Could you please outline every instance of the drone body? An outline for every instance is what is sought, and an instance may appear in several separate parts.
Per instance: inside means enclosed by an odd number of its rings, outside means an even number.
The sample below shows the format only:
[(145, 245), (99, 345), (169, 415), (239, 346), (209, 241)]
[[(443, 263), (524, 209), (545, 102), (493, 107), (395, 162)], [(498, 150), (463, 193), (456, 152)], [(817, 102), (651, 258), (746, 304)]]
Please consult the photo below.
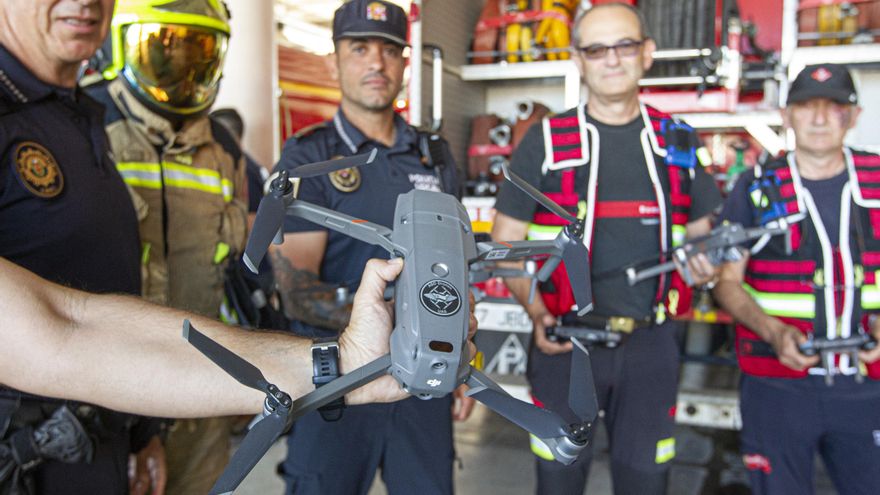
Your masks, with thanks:
[(396, 283), (395, 298), (395, 326), (391, 338), (392, 374), (406, 391), (420, 398), (442, 397), (453, 391), (468, 375), (467, 339), (470, 311), (468, 293), (468, 262), (476, 256), (476, 245), (467, 212), (453, 196), (443, 193), (420, 190), (413, 190), (398, 197), (391, 240), (405, 258), (404, 268)]

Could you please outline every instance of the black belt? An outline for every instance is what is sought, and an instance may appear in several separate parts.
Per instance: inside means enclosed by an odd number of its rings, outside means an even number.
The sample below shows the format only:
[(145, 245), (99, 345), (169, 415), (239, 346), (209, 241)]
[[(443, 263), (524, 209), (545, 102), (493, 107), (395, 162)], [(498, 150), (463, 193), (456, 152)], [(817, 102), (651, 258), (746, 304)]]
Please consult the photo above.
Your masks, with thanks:
[(636, 318), (621, 316), (604, 316), (587, 314), (582, 316), (574, 316), (564, 319), (566, 325), (580, 325), (591, 328), (602, 329), (609, 331), (629, 334), (636, 330), (640, 329), (649, 328), (655, 325), (655, 321), (653, 317)]

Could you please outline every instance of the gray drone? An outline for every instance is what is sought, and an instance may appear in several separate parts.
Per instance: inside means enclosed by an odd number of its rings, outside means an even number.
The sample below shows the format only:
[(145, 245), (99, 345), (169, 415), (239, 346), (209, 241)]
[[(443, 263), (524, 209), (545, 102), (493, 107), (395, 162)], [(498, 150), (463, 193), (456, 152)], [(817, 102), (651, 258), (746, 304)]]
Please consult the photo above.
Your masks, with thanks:
[(580, 314), (588, 312), (592, 305), (587, 249), (583, 242), (583, 222), (505, 168), (506, 176), (542, 205), (570, 222), (555, 239), (538, 241), (476, 242), (466, 210), (453, 195), (415, 189), (398, 197), (392, 229), (296, 199), (290, 179), (326, 174), (333, 171), (372, 163), (376, 152), (302, 166), (289, 173), (283, 170), (271, 183), (268, 193), (259, 204), (256, 220), (245, 251), (244, 262), (255, 273), (271, 242), (281, 244), (284, 215), (294, 215), (382, 248), (406, 261), (394, 287), (395, 325), (390, 338), (390, 353), (334, 380), (296, 400), (267, 381), (257, 368), (197, 331), (187, 321), (184, 326), (184, 338), (241, 383), (266, 393), (263, 418), (254, 425), (210, 493), (232, 493), (272, 444), (298, 418), (385, 374), (391, 374), (405, 391), (422, 399), (441, 398), (463, 384), (469, 385), (469, 395), (542, 440), (560, 463), (571, 464), (588, 444), (598, 409), (588, 351), (574, 339), (577, 350), (572, 354), (569, 405), (579, 422), (570, 425), (559, 414), (513, 398), (483, 373), (469, 365), (467, 341), (470, 315), (468, 296), (471, 265), (479, 269), (486, 263), (540, 256), (550, 256), (535, 276), (544, 281), (562, 260), (566, 265)]

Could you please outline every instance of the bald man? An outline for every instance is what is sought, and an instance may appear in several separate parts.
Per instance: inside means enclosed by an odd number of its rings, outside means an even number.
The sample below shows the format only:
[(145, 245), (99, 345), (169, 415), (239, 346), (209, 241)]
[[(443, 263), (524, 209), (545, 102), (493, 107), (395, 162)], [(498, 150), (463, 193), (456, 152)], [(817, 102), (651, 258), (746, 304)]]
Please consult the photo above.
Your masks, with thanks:
[[(664, 494), (669, 464), (675, 453), (673, 433), (679, 359), (675, 336), (678, 325), (667, 318), (684, 310), (689, 291), (678, 274), (653, 278), (629, 287), (624, 268), (644, 260), (666, 261), (666, 253), (689, 238), (710, 231), (709, 213), (720, 203), (720, 194), (697, 160), (698, 139), (692, 129), (661, 112), (639, 103), (639, 80), (650, 67), (656, 43), (647, 35), (641, 13), (626, 4), (604, 4), (576, 15), (572, 38), (575, 61), (589, 96), (588, 104), (547, 118), (530, 129), (512, 157), (511, 169), (572, 213), (586, 220), (585, 241), (590, 250), (595, 300), (593, 312), (578, 318), (565, 272), (559, 269), (530, 303), (528, 280), (508, 280), (508, 286), (530, 315), (534, 327), (527, 374), (536, 401), (555, 411), (567, 411), (571, 342), (550, 342), (544, 328), (558, 324), (624, 332), (624, 344), (612, 348), (597, 344), (591, 352), (598, 397), (610, 436), (612, 477), (615, 493)], [(555, 237), (562, 225), (557, 216), (538, 206), (510, 183), (502, 184), (492, 235), (497, 240)], [(537, 462), (537, 493), (583, 494), (592, 456), (585, 451), (571, 467), (554, 462), (546, 447), (534, 437), (531, 444)], [(713, 279), (716, 270), (702, 255), (687, 266), (698, 285)]]

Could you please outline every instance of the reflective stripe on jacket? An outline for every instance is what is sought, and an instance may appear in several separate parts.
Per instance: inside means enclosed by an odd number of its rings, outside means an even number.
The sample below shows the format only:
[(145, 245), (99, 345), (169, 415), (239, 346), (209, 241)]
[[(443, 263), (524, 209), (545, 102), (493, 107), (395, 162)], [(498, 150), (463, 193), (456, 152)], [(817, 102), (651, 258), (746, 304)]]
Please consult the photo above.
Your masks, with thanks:
[(170, 122), (149, 110), (132, 95), (120, 79), (106, 85), (104, 89), (115, 106), (106, 127), (119, 172), (130, 189), (140, 222), (140, 233), (143, 246), (143, 295), (152, 301), (214, 317), (218, 316), (223, 298), (223, 269), (229, 252), (242, 252), (246, 238), (247, 224), (246, 175), (243, 157), (231, 154), (228, 147), (229, 136), (223, 136), (228, 146), (223, 145), (207, 116), (188, 119), (179, 131), (175, 131)]

